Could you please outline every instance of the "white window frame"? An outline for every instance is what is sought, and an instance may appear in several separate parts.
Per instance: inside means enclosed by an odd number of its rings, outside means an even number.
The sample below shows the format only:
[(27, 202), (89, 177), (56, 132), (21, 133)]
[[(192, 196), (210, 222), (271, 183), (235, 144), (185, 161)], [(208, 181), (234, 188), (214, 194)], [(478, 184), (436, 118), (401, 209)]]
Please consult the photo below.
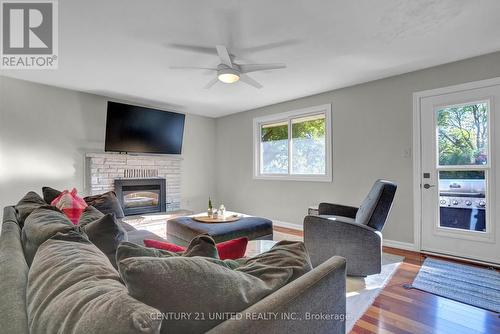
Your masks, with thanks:
[[(332, 125), (331, 104), (325, 104), (316, 106), (294, 110), (287, 112), (259, 117), (253, 119), (253, 130), (254, 152), (253, 158), (254, 172), (254, 179), (276, 180), (299, 181), (332, 182)], [(293, 158), (291, 155), (292, 146), (291, 141), (291, 120), (297, 118), (319, 114), (325, 114), (325, 159), (325, 170), (326, 174), (319, 175), (313, 174), (290, 174), (292, 163), (291, 159)], [(288, 122), (289, 133), (288, 138), (288, 155), (289, 159), (288, 168), (288, 174), (267, 174), (261, 173), (260, 162), (261, 164), (261, 126), (267, 123), (274, 123), (277, 122)]]

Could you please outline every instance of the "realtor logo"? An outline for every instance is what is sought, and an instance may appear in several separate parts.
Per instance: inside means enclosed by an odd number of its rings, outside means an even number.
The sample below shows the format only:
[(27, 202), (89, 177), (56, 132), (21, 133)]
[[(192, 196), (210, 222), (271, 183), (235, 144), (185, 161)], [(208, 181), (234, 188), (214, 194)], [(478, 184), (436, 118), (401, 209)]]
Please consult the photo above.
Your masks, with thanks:
[(38, 1), (36, 0), (27, 2), (17, 1), (2, 1), (1, 6), (2, 30), (1, 34), (2, 40), (1, 65), (1, 69), (57, 69), (57, 0), (52, 0)]

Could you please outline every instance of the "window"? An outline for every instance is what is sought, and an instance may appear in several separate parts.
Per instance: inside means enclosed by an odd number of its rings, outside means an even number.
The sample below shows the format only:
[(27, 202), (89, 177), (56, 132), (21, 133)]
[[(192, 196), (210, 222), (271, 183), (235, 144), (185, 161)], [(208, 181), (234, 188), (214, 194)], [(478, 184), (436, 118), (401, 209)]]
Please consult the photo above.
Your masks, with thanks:
[(254, 177), (260, 179), (277, 179), (307, 181), (331, 181), (331, 105), (322, 105), (314, 107), (262, 117), (254, 119)]
[(488, 102), (478, 102), (469, 104), (453, 106), (448, 106), (436, 112), (438, 140), (438, 156), (439, 166), (485, 165), (488, 164)]

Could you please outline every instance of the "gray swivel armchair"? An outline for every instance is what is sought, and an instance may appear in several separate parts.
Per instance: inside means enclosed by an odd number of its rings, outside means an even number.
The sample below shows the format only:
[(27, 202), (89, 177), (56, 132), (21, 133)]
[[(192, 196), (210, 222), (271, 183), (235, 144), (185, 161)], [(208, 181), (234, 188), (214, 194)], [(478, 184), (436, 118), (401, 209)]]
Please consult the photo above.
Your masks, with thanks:
[(347, 275), (354, 276), (365, 276), (380, 273), (381, 269), (382, 241), (382, 230), (390, 212), (397, 186), (394, 182), (382, 180), (377, 180), (359, 208), (337, 204), (323, 203), (319, 204), (319, 211), (317, 216), (307, 215), (304, 220), (304, 241), (314, 267), (336, 255), (346, 258), (347, 264)]

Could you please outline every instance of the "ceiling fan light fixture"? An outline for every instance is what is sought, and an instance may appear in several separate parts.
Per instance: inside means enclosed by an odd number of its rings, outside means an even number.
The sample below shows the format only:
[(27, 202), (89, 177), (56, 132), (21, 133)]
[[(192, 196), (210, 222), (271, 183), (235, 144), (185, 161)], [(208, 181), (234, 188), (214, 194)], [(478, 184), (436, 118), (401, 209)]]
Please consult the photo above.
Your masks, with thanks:
[(218, 80), (224, 83), (233, 83), (237, 82), (240, 78), (239, 74), (235, 71), (231, 69), (223, 69), (225, 70), (220, 70), (218, 73)]

